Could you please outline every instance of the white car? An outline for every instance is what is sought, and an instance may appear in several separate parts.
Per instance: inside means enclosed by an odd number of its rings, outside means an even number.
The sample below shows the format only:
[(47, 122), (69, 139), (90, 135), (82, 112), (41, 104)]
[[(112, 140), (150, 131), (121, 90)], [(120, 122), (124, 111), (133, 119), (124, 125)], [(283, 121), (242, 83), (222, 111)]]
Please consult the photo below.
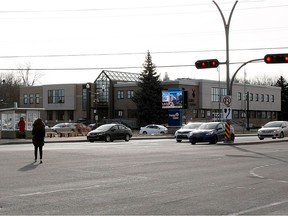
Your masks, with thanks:
[(157, 134), (164, 134), (168, 133), (168, 129), (165, 126), (153, 124), (151, 124), (144, 127), (141, 127), (139, 133), (140, 134), (148, 134), (152, 135)]
[(203, 123), (199, 122), (192, 122), (190, 123), (189, 123), (183, 126), (178, 130), (174, 133), (176, 134), (174, 135), (177, 142), (182, 142), (180, 141), (185, 140), (189, 141), (189, 136), (190, 132), (194, 132), (193, 131), (198, 129)]
[(270, 138), (274, 139), (278, 138), (282, 138), (288, 135), (288, 122), (286, 121), (271, 121), (266, 124), (261, 128), (258, 131), (258, 136), (260, 140), (263, 140), (265, 138)]

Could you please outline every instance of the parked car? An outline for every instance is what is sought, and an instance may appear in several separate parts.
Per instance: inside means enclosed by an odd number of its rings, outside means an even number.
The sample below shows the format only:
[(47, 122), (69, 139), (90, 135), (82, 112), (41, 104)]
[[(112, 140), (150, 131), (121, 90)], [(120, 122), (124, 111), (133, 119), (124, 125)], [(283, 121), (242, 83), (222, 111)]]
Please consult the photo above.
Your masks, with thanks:
[(93, 142), (99, 140), (104, 140), (105, 142), (109, 142), (115, 140), (122, 140), (129, 141), (132, 136), (132, 130), (124, 125), (122, 124), (113, 123), (111, 124), (105, 124), (98, 127), (94, 130), (90, 131), (87, 135), (87, 140), (91, 142)]
[(279, 138), (283, 138), (288, 135), (288, 122), (286, 121), (271, 121), (266, 124), (261, 128), (258, 131), (258, 136), (260, 140), (263, 140), (265, 138), (270, 138), (274, 139)]
[(165, 126), (153, 124), (151, 124), (144, 127), (141, 127), (139, 133), (140, 134), (163, 134), (168, 133), (168, 129)]
[(199, 122), (192, 122), (190, 123), (189, 123), (183, 126), (178, 130), (174, 133), (176, 134), (174, 135), (177, 142), (181, 142), (183, 140), (189, 140), (189, 136), (190, 132), (192, 132), (200, 127), (203, 123)]
[[(207, 123), (203, 123), (197, 130), (195, 130), (189, 134), (189, 140), (191, 143), (192, 144), (196, 144), (196, 142), (208, 142), (211, 144), (215, 144), (219, 141), (224, 141), (225, 137), (225, 123), (221, 122), (211, 122)], [(233, 142), (235, 138), (234, 130), (233, 126), (230, 125), (230, 138)]]

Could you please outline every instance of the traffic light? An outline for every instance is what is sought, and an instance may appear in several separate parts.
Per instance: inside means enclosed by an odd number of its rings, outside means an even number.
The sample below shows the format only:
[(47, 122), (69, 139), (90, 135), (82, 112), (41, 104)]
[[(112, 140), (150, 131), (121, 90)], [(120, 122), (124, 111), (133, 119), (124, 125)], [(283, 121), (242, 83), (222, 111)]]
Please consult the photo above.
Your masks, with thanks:
[(210, 59), (206, 60), (199, 60), (195, 62), (195, 65), (197, 69), (215, 68), (217, 68), (219, 65), (219, 61), (216, 59)]
[(269, 54), (265, 55), (264, 59), (265, 63), (269, 64), (282, 63), (288, 63), (288, 54)]

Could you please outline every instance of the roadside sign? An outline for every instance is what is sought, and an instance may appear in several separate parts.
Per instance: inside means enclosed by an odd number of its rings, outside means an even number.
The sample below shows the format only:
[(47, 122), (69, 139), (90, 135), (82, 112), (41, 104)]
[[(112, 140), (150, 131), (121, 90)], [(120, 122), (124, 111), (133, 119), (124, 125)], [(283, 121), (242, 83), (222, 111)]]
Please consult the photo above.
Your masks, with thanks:
[(232, 118), (232, 108), (230, 107), (225, 107), (227, 108), (223, 108), (223, 119), (227, 120), (231, 120)]
[(223, 103), (227, 106), (229, 106), (231, 104), (232, 98), (230, 95), (226, 95), (223, 99)]

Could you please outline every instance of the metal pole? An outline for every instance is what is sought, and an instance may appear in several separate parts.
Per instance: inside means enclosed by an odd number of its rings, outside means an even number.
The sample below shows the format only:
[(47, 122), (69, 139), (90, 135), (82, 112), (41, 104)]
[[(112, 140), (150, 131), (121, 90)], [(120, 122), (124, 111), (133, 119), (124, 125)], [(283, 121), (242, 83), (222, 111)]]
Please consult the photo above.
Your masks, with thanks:
[(232, 95), (232, 88), (234, 80), (239, 70), (244, 66), (249, 63), (259, 61), (264, 61), (264, 59), (262, 58), (260, 59), (256, 59), (250, 60), (242, 64), (236, 71), (233, 75), (231, 80), (230, 87), (229, 86), (231, 93)]
[(232, 15), (237, 3), (238, 3), (238, 0), (235, 2), (229, 16), (228, 22), (227, 24), (224, 16), (220, 8), (217, 3), (213, 0), (214, 5), (215, 4), (219, 11), (221, 15), (223, 22), (225, 30), (226, 44), (226, 75), (227, 89), (227, 93), (228, 95), (232, 95), (232, 92), (230, 88), (230, 70), (229, 63), (230, 65), (229, 52), (229, 32)]

